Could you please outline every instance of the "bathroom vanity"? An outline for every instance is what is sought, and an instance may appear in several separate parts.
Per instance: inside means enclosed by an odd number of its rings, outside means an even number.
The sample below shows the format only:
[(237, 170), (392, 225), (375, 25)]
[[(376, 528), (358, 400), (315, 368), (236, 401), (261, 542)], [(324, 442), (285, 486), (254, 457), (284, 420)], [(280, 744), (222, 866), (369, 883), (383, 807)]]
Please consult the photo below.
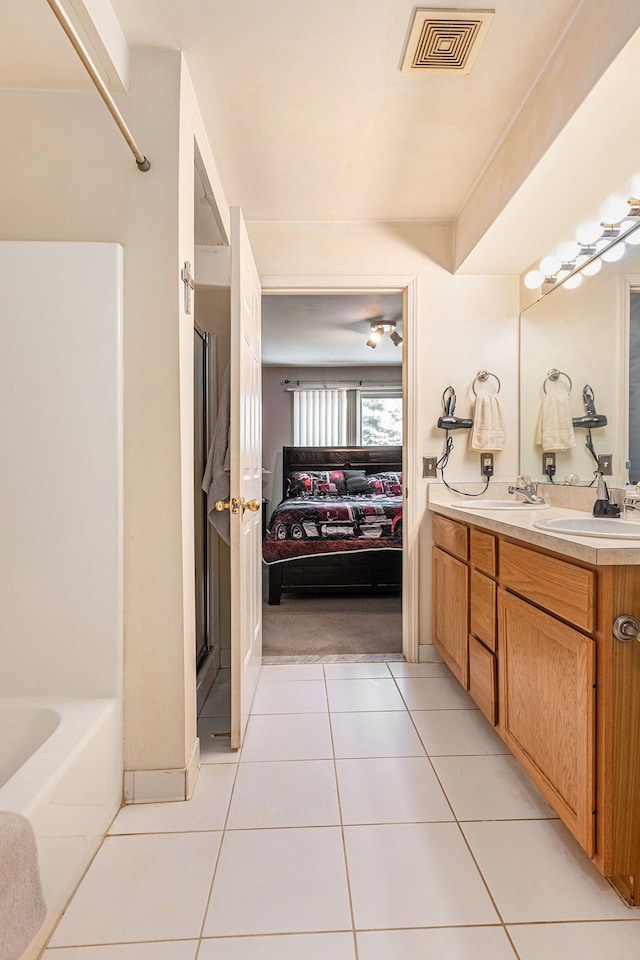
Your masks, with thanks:
[(452, 495), (433, 486), (430, 491), (433, 531), (433, 645), (604, 876), (610, 879), (629, 903), (637, 904), (640, 894), (640, 642), (615, 639), (612, 624), (621, 614), (640, 616), (640, 540), (599, 539), (551, 534), (534, 528), (534, 521), (543, 516), (567, 516), (573, 512), (556, 506), (540, 512), (530, 509), (502, 511), (451, 505)]

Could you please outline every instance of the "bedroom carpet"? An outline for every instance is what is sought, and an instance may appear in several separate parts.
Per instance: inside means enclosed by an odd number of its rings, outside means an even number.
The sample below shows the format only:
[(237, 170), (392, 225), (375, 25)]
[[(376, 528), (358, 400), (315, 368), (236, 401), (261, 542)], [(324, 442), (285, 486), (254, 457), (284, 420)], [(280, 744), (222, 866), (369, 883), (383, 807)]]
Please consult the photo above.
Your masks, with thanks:
[(402, 653), (402, 639), (401, 596), (348, 596), (323, 594), (315, 596), (283, 596), (280, 606), (263, 605), (263, 656), (295, 656)]

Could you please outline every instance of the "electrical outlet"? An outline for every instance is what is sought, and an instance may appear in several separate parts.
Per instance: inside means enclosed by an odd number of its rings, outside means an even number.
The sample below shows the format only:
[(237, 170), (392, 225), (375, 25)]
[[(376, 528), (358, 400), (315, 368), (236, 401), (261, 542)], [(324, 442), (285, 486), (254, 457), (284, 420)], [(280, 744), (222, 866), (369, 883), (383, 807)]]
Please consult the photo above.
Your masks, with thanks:
[(423, 472), (422, 474), (423, 478), (437, 478), (437, 457), (423, 457)]
[(604, 454), (599, 456), (598, 457), (598, 466), (601, 473), (605, 476), (612, 476), (612, 454)]
[(552, 477), (556, 471), (556, 454), (553, 452), (544, 452), (542, 456), (542, 472), (544, 476)]
[(489, 479), (493, 475), (494, 467), (494, 455), (491, 453), (481, 453), (481, 475)]

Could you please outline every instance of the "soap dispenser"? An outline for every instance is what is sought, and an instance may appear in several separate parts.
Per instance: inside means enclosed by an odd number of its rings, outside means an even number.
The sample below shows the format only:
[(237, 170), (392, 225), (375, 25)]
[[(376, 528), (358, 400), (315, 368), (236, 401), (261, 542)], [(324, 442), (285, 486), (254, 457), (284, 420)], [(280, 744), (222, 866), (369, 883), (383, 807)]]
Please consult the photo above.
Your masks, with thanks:
[(602, 473), (598, 470), (596, 474), (598, 478), (597, 497), (593, 507), (593, 517), (620, 517), (620, 507), (615, 503), (610, 501), (608, 489)]

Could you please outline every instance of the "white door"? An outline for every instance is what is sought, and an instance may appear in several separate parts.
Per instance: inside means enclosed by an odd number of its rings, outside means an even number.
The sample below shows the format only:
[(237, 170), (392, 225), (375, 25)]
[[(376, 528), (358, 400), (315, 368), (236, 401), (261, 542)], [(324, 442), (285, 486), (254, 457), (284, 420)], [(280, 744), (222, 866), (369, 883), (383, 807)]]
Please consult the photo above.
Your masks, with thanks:
[(241, 746), (262, 662), (261, 514), (262, 478), (261, 422), (261, 287), (240, 207), (231, 209), (231, 353), (230, 478), (231, 513), (230, 520), (231, 583), (231, 743), (233, 749)]

